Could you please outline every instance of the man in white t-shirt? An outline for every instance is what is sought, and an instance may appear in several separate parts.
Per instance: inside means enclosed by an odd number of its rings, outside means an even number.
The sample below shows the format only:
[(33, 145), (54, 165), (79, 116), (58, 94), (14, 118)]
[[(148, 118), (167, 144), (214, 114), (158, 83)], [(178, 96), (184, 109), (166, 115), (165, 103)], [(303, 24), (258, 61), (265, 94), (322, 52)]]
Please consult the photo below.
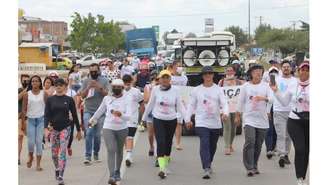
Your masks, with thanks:
[(135, 70), (133, 66), (131, 66), (127, 58), (125, 59), (124, 59), (122, 68), (121, 69), (121, 78), (125, 75), (130, 75), (134, 76), (135, 74)]
[[(288, 155), (290, 150), (291, 140), (287, 131), (287, 122), (289, 114), (291, 110), (291, 109), (290, 105), (286, 106), (284, 106), (278, 101), (276, 97), (273, 97), (273, 116), (274, 124), (277, 135), (277, 151), (279, 155), (279, 160), (278, 162), (280, 167), (284, 167), (286, 163), (287, 164), (290, 164), (290, 159), (289, 161)], [(289, 89), (295, 89), (297, 85), (297, 79), (291, 75), (291, 65), (289, 61), (284, 61), (281, 63), (282, 71), (282, 76), (280, 76), (276, 79), (276, 83), (281, 93), (285, 93)]]
[(266, 132), (269, 127), (268, 117), (266, 109), (268, 103), (270, 99), (271, 91), (269, 84), (261, 81), (264, 70), (263, 66), (256, 64), (249, 69), (249, 72), (251, 81), (247, 82), (242, 86), (237, 107), (235, 122), (240, 125), (241, 119), (241, 112), (243, 112), (243, 121), (245, 133), (245, 143), (243, 149), (243, 162), (245, 167), (247, 171), (247, 176), (251, 177), (255, 174), (259, 174), (258, 165), (258, 161), (260, 156), (262, 145), (266, 136)]

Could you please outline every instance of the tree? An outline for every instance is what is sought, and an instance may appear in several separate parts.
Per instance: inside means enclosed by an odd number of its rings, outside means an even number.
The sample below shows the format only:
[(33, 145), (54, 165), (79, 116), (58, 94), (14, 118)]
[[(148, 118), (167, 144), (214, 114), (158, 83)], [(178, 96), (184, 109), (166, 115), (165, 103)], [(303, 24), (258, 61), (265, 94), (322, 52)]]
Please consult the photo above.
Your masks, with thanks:
[(226, 30), (224, 31), (228, 31), (235, 35), (236, 45), (238, 47), (246, 43), (247, 43), (247, 36), (242, 29), (238, 26), (230, 26), (224, 29)]
[(262, 34), (268, 31), (272, 30), (272, 28), (270, 24), (262, 24), (256, 28), (255, 33), (255, 40), (257, 41), (261, 35)]
[(309, 32), (307, 31), (302, 31), (300, 30), (294, 31), (288, 28), (289, 29), (275, 29), (275, 28), (268, 31), (262, 33), (257, 40), (257, 44), (261, 47), (278, 50), (285, 56), (291, 53), (293, 53), (299, 51), (308, 51), (309, 49)]
[(87, 17), (82, 17), (79, 13), (75, 12), (73, 16), (72, 15), (73, 20), (71, 24), (72, 29), (73, 29), (70, 35), (68, 40), (71, 42), (72, 48), (80, 52), (89, 52), (94, 54), (99, 53), (103, 54), (108, 55), (112, 52), (124, 47), (124, 33), (122, 33), (118, 23), (112, 20), (109, 22), (105, 22), (105, 16), (99, 15), (94, 18), (90, 12)]
[(301, 28), (302, 31), (309, 31), (310, 27), (309, 24), (303, 21), (299, 21), (302, 23)]
[(196, 38), (198, 36), (194, 33), (190, 32), (184, 37), (187, 38)]

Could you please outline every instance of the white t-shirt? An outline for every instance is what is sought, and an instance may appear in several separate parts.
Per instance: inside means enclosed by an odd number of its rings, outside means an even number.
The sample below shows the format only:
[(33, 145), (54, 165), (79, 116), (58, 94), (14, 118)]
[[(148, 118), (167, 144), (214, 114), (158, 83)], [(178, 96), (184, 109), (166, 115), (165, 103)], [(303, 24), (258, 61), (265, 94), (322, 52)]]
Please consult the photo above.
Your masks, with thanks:
[(122, 77), (127, 74), (129, 75), (133, 75), (133, 74), (135, 71), (134, 67), (133, 67), (130, 65), (125, 66), (123, 65), (121, 69), (121, 77)]
[(258, 128), (269, 128), (269, 125), (267, 111), (267, 102), (263, 101), (254, 101), (253, 98), (255, 96), (260, 96), (267, 97), (271, 102), (271, 90), (268, 84), (269, 83), (261, 82), (258, 84), (252, 84), (251, 82), (247, 82), (241, 87), (241, 91), (237, 108), (238, 113), (239, 112), (243, 112), (243, 124)]
[(129, 122), (128, 120), (128, 127), (137, 127), (138, 120), (139, 116), (139, 102), (143, 101), (143, 95), (140, 90), (134, 87), (130, 87), (132, 88), (128, 91), (125, 90), (124, 92), (126, 96), (130, 96), (131, 104), (131, 118)]
[[(124, 129), (128, 127), (127, 124), (131, 117), (131, 107), (129, 97), (124, 95), (119, 98), (117, 98), (109, 95), (104, 97), (102, 102), (101, 104), (91, 119), (92, 120), (97, 120), (104, 114), (105, 114), (105, 118), (103, 128), (107, 129), (116, 130), (120, 130)], [(119, 111), (123, 114), (122, 115), (121, 117), (117, 117), (112, 114), (111, 110)]]
[[(286, 93), (288, 90), (289, 89), (295, 89), (296, 87), (298, 82), (296, 78), (294, 77), (287, 78), (279, 77), (278, 77), (276, 81), (278, 89), (279, 89), (282, 94)], [(273, 110), (276, 111), (291, 111), (291, 107), (290, 104), (286, 106), (284, 106), (279, 102), (275, 96), (273, 96)], [(273, 92), (272, 93), (273, 95)]]
[(179, 76), (173, 75), (171, 77), (171, 84), (177, 86), (186, 86), (188, 81), (188, 80), (187, 76), (183, 75)]
[(153, 117), (158, 119), (165, 120), (173, 120), (177, 118), (177, 112), (181, 113), (183, 118), (185, 118), (185, 110), (182, 104), (181, 96), (180, 95), (178, 90), (175, 86), (171, 86), (171, 88), (170, 89), (165, 91), (160, 89), (160, 86), (154, 86), (152, 90), (149, 102), (143, 115), (142, 120), (146, 122), (148, 116), (151, 111), (153, 116)]
[(73, 84), (77, 84), (81, 85), (82, 83), (82, 76), (80, 72), (74, 72), (69, 75), (69, 80), (70, 78), (73, 82)]
[(210, 87), (206, 87), (202, 84), (194, 88), (193, 92), (191, 94), (190, 100), (188, 106), (186, 118), (186, 122), (190, 122), (191, 115), (195, 112), (195, 127), (204, 127), (212, 129), (217, 129), (222, 127), (220, 116), (221, 110), (220, 112), (220, 107), (222, 107), (223, 113), (227, 115), (229, 114), (228, 110), (228, 106), (226, 98), (224, 97), (223, 90), (218, 85), (214, 84)]
[(277, 99), (281, 104), (286, 106), (289, 105), (291, 106), (291, 111), (289, 115), (290, 118), (295, 119), (301, 119), (292, 111), (301, 112), (309, 112), (309, 104), (310, 100), (309, 93), (309, 85), (305, 87), (303, 87), (299, 85), (298, 85), (288, 89), (284, 94), (280, 92), (280, 90), (275, 93), (274, 94)]
[(134, 58), (131, 62), (132, 68), (133, 66), (135, 70), (139, 69), (139, 67), (140, 59), (136, 57), (137, 58)]

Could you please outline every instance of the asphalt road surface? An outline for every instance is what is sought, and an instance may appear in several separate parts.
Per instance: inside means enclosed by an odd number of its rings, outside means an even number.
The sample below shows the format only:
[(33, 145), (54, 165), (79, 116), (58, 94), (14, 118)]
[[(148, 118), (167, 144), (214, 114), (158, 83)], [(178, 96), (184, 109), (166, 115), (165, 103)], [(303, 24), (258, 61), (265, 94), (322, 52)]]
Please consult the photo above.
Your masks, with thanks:
[[(218, 143), (218, 147), (213, 166), (214, 173), (210, 180), (203, 180), (201, 177), (202, 172), (199, 154), (199, 141), (198, 137), (192, 136), (186, 136), (182, 137), (183, 151), (177, 151), (174, 147), (172, 150), (172, 159), (170, 165), (171, 174), (164, 180), (160, 180), (157, 174), (159, 169), (154, 166), (155, 157), (148, 157), (148, 146), (147, 133), (138, 133), (134, 153), (134, 162), (130, 168), (126, 168), (123, 162), (122, 169), (123, 178), (120, 185), (160, 185), (164, 184), (175, 185), (296, 185), (294, 165), (287, 166), (281, 170), (278, 164), (278, 156), (268, 160), (265, 155), (265, 146), (263, 143), (262, 153), (259, 162), (259, 169), (261, 174), (254, 177), (246, 177), (246, 172), (242, 162), (242, 148), (244, 141), (244, 136), (236, 136), (234, 144), (235, 152), (230, 156), (224, 156), (224, 143), (221, 136)], [(109, 175), (106, 163), (106, 154), (105, 145), (102, 143), (100, 155), (102, 162), (98, 163), (94, 163), (90, 166), (83, 166), (84, 146), (84, 140), (78, 141), (74, 139), (73, 146), (73, 156), (69, 157), (65, 172), (64, 178), (66, 185), (103, 185), (107, 184)], [(45, 148), (42, 163), (43, 171), (39, 172), (35, 171), (35, 162), (30, 170), (26, 167), (27, 155), (27, 144), (25, 139), (24, 142), (22, 156), (22, 163), (19, 167), (19, 185), (57, 185), (54, 176), (54, 167), (51, 158), (51, 152), (48, 144)], [(294, 152), (292, 149), (290, 157), (293, 164)]]

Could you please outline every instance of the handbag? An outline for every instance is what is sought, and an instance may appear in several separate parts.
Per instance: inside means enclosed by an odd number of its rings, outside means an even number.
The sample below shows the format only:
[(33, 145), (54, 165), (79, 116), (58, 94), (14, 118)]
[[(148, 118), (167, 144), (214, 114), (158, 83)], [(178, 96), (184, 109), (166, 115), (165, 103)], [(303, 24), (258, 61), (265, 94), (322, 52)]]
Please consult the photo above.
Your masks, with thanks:
[(304, 120), (309, 121), (310, 113), (307, 111), (300, 112), (292, 111), (294, 113), (302, 120)]

